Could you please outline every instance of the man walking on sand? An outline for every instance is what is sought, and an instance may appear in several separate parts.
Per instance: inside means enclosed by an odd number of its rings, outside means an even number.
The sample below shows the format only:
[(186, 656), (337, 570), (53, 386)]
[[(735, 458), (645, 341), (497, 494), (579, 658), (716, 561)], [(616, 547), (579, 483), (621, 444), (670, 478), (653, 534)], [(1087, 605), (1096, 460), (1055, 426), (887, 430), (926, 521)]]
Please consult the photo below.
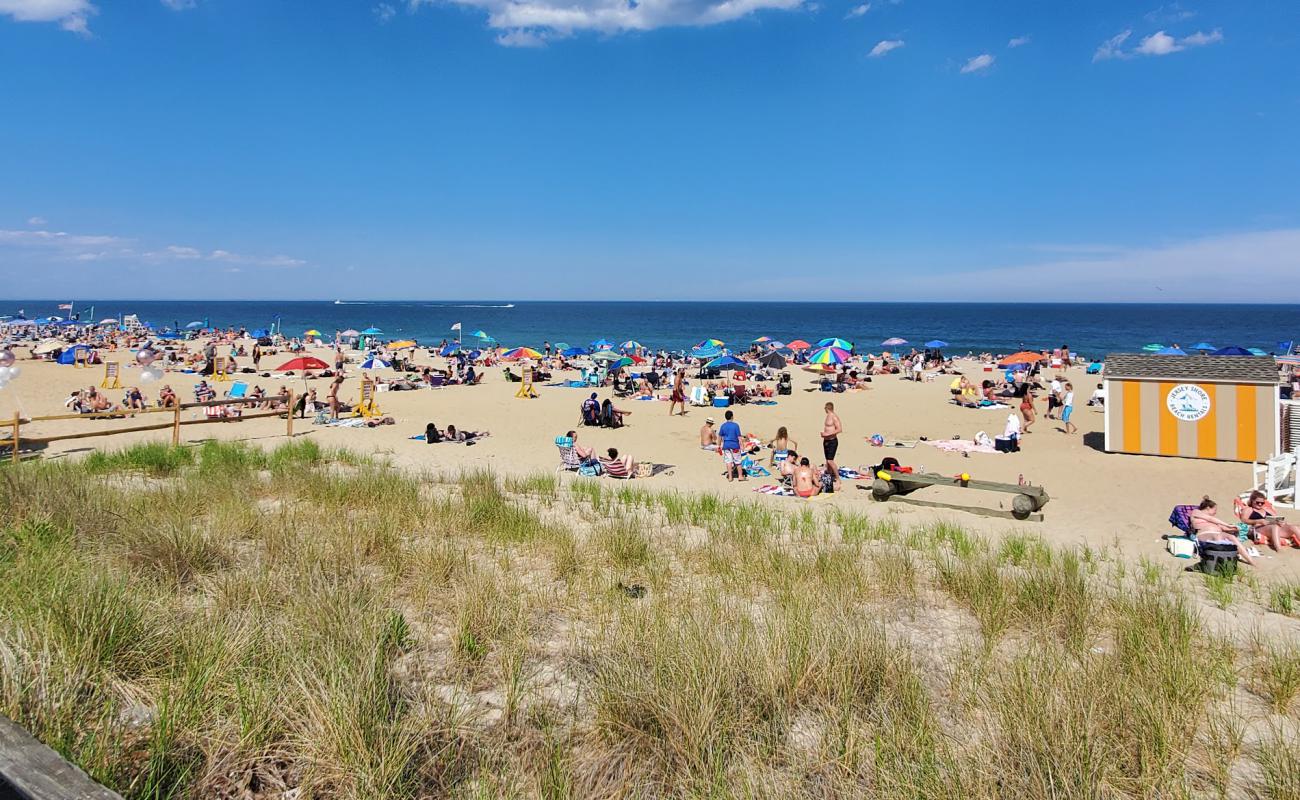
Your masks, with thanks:
[(686, 397), (684, 389), (684, 369), (678, 369), (674, 378), (670, 401), (669, 416), (673, 415), (674, 408), (680, 405), (682, 415), (686, 415)]
[(727, 480), (730, 482), (737, 478), (741, 481), (746, 481), (746, 474), (742, 465), (744, 456), (741, 443), (743, 439), (741, 428), (734, 420), (733, 411), (729, 410), (725, 412), (725, 421), (718, 430), (719, 448), (723, 457)]
[(823, 442), (823, 448), (827, 469), (833, 478), (835, 489), (839, 488), (838, 466), (835, 461), (838, 448), (838, 437), (842, 431), (842, 422), (835, 412), (833, 402), (827, 402), (824, 407), (826, 414), (821, 435)]

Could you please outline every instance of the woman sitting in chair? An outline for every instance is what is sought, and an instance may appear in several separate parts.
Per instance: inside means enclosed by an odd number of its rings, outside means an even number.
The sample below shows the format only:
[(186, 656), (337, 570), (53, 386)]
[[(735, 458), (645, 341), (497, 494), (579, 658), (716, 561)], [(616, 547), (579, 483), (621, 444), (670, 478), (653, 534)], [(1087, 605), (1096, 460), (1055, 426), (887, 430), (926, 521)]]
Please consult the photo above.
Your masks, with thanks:
[(1192, 528), (1195, 532), (1198, 542), (1210, 544), (1235, 545), (1239, 558), (1247, 564), (1254, 565), (1247, 549), (1239, 540), (1237, 525), (1218, 519), (1215, 515), (1217, 511), (1217, 504), (1205, 495), (1198, 507), (1190, 512), (1189, 519)]
[(635, 476), (636, 464), (630, 454), (621, 456), (616, 448), (608, 448), (607, 453), (609, 458), (599, 458), (600, 462), (605, 471), (610, 477), (619, 478), (631, 478)]
[(1284, 539), (1293, 547), (1300, 547), (1300, 526), (1284, 522), (1261, 491), (1256, 490), (1251, 493), (1246, 503), (1242, 504), (1238, 501), (1237, 516), (1242, 522), (1251, 527), (1254, 541), (1266, 541), (1269, 547), (1276, 552)]

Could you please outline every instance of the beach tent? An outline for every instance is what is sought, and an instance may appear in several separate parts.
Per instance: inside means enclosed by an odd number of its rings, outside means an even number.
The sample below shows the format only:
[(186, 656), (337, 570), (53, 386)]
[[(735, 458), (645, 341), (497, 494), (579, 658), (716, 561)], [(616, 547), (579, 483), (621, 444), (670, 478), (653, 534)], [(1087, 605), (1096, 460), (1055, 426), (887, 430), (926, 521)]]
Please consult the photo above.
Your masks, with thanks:
[(1172, 356), (1140, 354), (1109, 354), (1105, 359), (1105, 451), (1112, 452), (1188, 457), (1219, 460), (1262, 462), (1273, 456), (1279, 445), (1279, 390), (1275, 360), (1268, 357), (1200, 355)]
[(1249, 351), (1243, 348), (1235, 346), (1228, 346), (1212, 352), (1210, 355), (1217, 356), (1248, 356), (1252, 355)]
[(250, 334), (251, 338), (258, 339), (270, 336), (270, 331), (265, 328), (259, 328), (254, 330)]
[(82, 344), (78, 344), (63, 350), (59, 357), (58, 363), (65, 365), (71, 365), (75, 363), (76, 351), (83, 351), (91, 349), (86, 345)]

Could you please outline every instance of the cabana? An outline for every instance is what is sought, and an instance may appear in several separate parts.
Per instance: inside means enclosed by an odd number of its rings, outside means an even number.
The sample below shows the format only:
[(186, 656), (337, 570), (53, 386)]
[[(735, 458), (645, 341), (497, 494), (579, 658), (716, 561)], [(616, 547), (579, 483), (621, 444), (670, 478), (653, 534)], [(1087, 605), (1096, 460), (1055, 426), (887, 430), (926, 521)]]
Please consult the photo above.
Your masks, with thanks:
[(1280, 447), (1279, 386), (1277, 368), (1273, 358), (1248, 356), (1111, 354), (1105, 358), (1105, 451), (1110, 452), (1188, 457), (1230, 461), (1263, 462), (1275, 454)]

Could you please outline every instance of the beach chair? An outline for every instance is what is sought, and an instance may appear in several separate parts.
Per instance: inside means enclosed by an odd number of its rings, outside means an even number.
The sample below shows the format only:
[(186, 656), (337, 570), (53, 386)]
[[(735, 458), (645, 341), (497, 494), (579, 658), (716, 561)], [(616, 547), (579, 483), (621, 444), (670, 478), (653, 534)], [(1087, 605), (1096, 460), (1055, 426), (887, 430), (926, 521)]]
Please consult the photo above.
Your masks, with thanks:
[[(226, 394), (227, 399), (231, 399), (238, 400), (243, 399), (247, 396), (248, 384), (242, 381), (235, 381), (229, 390)], [(242, 416), (243, 404), (233, 404), (225, 407), (225, 418), (238, 418)]]
[(611, 460), (601, 457), (598, 460), (603, 470), (609, 477), (617, 479), (631, 479), (634, 475), (626, 466), (624, 462), (620, 459)]
[(561, 462), (556, 471), (561, 472), (578, 472), (581, 466), (581, 460), (576, 451), (573, 438), (564, 435), (555, 437), (555, 443), (560, 454)]
[(583, 401), (580, 410), (580, 421), (582, 425), (587, 426), (599, 427), (601, 424), (601, 408), (599, 404), (589, 399)]
[(693, 406), (709, 406), (710, 404), (706, 387), (697, 385), (692, 387), (689, 396), (689, 403)]
[[(1300, 507), (1300, 500), (1297, 496), (1296, 483), (1297, 453), (1285, 453), (1269, 458), (1265, 463), (1252, 463), (1253, 488), (1241, 494), (1243, 499), (1248, 497), (1252, 491), (1260, 491), (1271, 504), (1296, 508)], [(1291, 502), (1285, 502), (1281, 498), (1289, 498)]]

